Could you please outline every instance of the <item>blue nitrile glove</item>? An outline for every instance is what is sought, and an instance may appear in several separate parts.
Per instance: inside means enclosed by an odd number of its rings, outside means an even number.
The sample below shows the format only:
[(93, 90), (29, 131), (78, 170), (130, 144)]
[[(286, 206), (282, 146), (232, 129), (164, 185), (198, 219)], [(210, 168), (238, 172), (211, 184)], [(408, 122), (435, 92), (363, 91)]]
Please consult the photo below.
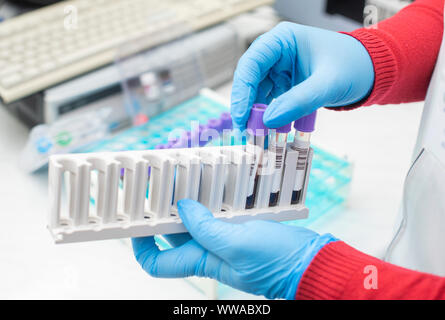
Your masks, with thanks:
[(231, 112), (235, 128), (244, 129), (250, 113), (251, 106), (255, 103), (261, 103), (270, 104), (264, 115), (264, 123), (271, 128), (281, 127), (324, 106), (332, 107), (349, 105), (358, 102), (367, 96), (372, 89), (374, 80), (374, 73), (372, 61), (365, 47), (356, 39), (348, 35), (312, 27), (286, 22), (282, 22), (270, 31), (257, 38), (241, 58), (235, 72), (232, 93)]
[(185, 199), (178, 202), (179, 215), (190, 234), (192, 238), (180, 246), (168, 250), (160, 251), (156, 245), (153, 237), (137, 238), (132, 239), (134, 253), (137, 260), (146, 272), (153, 276), (170, 278), (196, 276), (213, 278), (223, 283), (247, 292), (272, 298), (282, 298), (291, 299), (295, 297), (297, 287), (303, 273), (319, 250), (327, 243), (338, 240), (329, 234), (321, 235), (304, 228), (289, 226), (275, 222), (265, 221), (251, 221), (241, 224), (235, 224), (224, 222), (214, 218), (207, 208), (197, 202)]

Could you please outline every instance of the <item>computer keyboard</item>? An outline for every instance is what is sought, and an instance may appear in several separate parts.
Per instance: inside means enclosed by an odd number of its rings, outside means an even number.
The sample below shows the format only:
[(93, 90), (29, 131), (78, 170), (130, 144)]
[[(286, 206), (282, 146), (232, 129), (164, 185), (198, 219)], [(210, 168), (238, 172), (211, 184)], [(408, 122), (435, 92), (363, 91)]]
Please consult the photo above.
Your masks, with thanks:
[(14, 101), (76, 76), (110, 63), (119, 56), (132, 53), (152, 47), (223, 21), (233, 16), (266, 4), (271, 4), (274, 0), (99, 0), (72, 0), (66, 1), (15, 17), (0, 24), (0, 95), (5, 103)]

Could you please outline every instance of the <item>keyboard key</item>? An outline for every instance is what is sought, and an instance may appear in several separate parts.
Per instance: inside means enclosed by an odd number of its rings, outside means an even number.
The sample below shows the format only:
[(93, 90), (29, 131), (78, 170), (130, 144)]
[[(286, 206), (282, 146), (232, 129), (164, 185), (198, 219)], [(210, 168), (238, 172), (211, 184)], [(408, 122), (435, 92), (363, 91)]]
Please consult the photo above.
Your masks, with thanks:
[(24, 78), (28, 78), (26, 79), (32, 78), (34, 77), (40, 73), (40, 70), (37, 68), (28, 68), (23, 71), (23, 74)]
[(4, 68), (0, 70), (0, 76), (5, 77), (7, 77), (11, 75), (12, 74), (20, 72), (22, 69), (21, 65), (9, 65)]
[(20, 74), (13, 74), (11, 75), (3, 78), (0, 82), (1, 86), (6, 88), (10, 87), (18, 83), (22, 80), (22, 78)]
[[(72, 0), (68, 3), (76, 10), (64, 11), (65, 7), (58, 5), (42, 8), (0, 24), (0, 85), (4, 88), (15, 88), (9, 92), (4, 90), (4, 100), (8, 102), (40, 90), (64, 80), (78, 75), (82, 72), (89, 71), (82, 68), (64, 68), (69, 64), (91, 59), (90, 70), (112, 62), (113, 56), (119, 53), (127, 43), (129, 47), (137, 45), (137, 50), (143, 50), (174, 39), (183, 35), (220, 22), (232, 15), (255, 8), (266, 3), (272, 3), (272, 0), (167, 0), (163, 1), (155, 0)], [(48, 72), (59, 69), (58, 77), (51, 81), (48, 76)], [(76, 28), (67, 29), (65, 24), (68, 17), (72, 23), (76, 23)], [(21, 87), (21, 82), (28, 79), (32, 81)], [(38, 77), (44, 75), (48, 81), (42, 82)], [(74, 14), (78, 16), (67, 17)]]

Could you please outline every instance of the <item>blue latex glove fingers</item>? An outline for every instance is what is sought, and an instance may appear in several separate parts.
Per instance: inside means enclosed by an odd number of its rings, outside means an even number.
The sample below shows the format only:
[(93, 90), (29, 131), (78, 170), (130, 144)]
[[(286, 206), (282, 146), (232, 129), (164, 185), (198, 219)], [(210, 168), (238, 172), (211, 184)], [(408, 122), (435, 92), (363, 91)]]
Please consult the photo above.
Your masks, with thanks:
[(178, 212), (185, 226), (193, 238), (195, 240), (206, 249), (214, 253), (223, 259), (226, 258), (228, 253), (226, 249), (228, 244), (233, 244), (232, 236), (241, 232), (242, 230), (242, 225), (232, 224), (224, 222), (214, 218), (210, 211), (200, 203), (187, 199), (178, 201), (177, 205), (178, 207)]
[(266, 77), (259, 85), (256, 99), (255, 103), (259, 103), (268, 104), (272, 101), (272, 98), (271, 93), (274, 87), (274, 84), (272, 80), (268, 77)]
[(181, 234), (177, 234), (163, 235), (164, 240), (171, 246), (174, 247), (178, 247), (184, 244), (193, 238), (191, 236), (189, 233), (179, 233)]
[[(326, 83), (321, 79), (321, 75), (315, 74), (286, 92), (278, 91), (276, 93), (278, 97), (272, 102), (266, 110), (263, 119), (266, 126), (272, 128), (278, 128), (315, 111), (319, 108), (325, 106), (328, 99), (327, 95), (329, 92), (323, 88), (319, 88), (321, 83), (322, 84)], [(313, 94), (315, 90), (318, 94)]]
[(193, 200), (180, 200), (178, 204), (179, 215), (195, 241), (205, 249), (212, 253), (223, 261), (215, 272), (207, 271), (214, 278), (233, 287), (248, 292), (265, 296), (269, 298), (282, 298), (293, 299), (299, 282), (303, 273), (317, 252), (326, 244), (337, 239), (328, 234), (320, 236), (314, 232), (304, 228), (293, 227), (274, 222), (264, 221), (252, 221), (241, 224), (226, 223), (214, 218), (208, 209)]
[[(178, 209), (181, 219), (193, 238), (178, 247), (162, 251), (158, 249), (153, 237), (139, 238), (132, 239), (134, 253), (137, 260), (146, 272), (153, 276), (160, 277), (180, 277), (197, 276), (213, 278), (240, 290), (272, 298), (282, 298), (293, 299), (303, 273), (319, 250), (328, 243), (337, 240), (329, 234), (321, 236), (314, 232), (304, 228), (293, 227), (274, 222), (262, 221), (252, 221), (241, 224), (227, 223), (214, 218), (207, 208), (192, 200), (180, 200), (178, 204)], [(184, 240), (187, 233), (175, 238), (179, 241)]]
[(273, 33), (266, 33), (255, 40), (247, 51), (241, 58), (235, 71), (232, 89), (231, 104), (231, 112), (234, 128), (244, 129), (250, 114), (250, 107), (257, 101), (258, 89), (259, 84), (265, 79), (271, 69), (281, 56), (281, 48), (278, 42), (273, 40), (274, 36)]
[[(224, 279), (220, 279), (220, 274), (226, 275), (230, 275), (229, 266), (220, 259), (206, 250), (195, 241), (191, 240), (178, 247), (160, 251), (155, 242), (154, 237), (143, 237), (141, 238), (133, 238), (132, 242), (134, 254), (138, 262), (147, 273), (154, 277), (173, 278), (194, 276), (209, 277), (223, 281)], [(218, 272), (224, 269), (224, 272)]]
[(280, 24), (256, 40), (241, 58), (235, 72), (232, 93), (232, 116), (235, 128), (244, 129), (253, 103), (257, 102), (260, 90), (259, 85), (263, 80), (269, 78), (274, 85), (267, 100), (277, 99), (270, 104), (264, 116), (264, 121), (267, 126), (273, 128), (282, 126), (314, 111), (323, 106), (340, 106), (349, 105), (359, 101), (366, 97), (373, 87), (374, 75), (372, 61), (363, 45), (351, 36), (321, 29), (285, 22)]

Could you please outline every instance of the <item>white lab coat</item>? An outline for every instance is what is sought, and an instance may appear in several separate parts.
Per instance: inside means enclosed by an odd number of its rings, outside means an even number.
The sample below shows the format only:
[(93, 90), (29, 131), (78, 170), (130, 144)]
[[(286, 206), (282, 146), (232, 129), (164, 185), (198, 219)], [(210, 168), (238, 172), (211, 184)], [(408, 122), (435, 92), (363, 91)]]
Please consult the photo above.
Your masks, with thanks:
[(400, 213), (400, 222), (393, 240), (388, 249), (385, 260), (400, 266), (445, 277), (445, 43), (443, 39), (438, 59), (430, 84), (427, 95), (418, 137), (414, 153), (413, 163), (406, 177)]

